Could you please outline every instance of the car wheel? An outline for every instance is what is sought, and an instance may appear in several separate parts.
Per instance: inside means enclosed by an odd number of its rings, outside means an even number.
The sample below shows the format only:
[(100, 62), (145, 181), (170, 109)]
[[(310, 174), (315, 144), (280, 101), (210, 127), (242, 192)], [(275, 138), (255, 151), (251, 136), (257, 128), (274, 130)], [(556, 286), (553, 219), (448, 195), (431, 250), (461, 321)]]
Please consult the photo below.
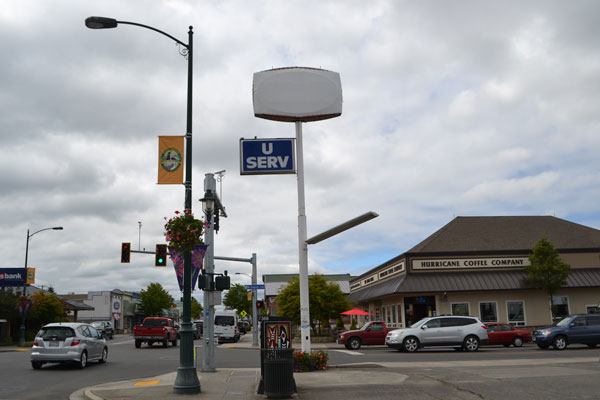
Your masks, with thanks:
[(85, 368), (87, 365), (87, 352), (85, 351), (84, 350), (81, 354), (80, 359), (78, 363), (78, 367), (81, 369)]
[(141, 340), (136, 339), (135, 342), (135, 348), (140, 348), (141, 346)]
[(564, 350), (567, 346), (567, 340), (565, 336), (562, 336), (558, 335), (560, 336), (555, 337), (553, 341), (553, 348), (556, 350)]
[(102, 350), (102, 355), (99, 361), (97, 362), (102, 363), (107, 363), (108, 351), (107, 347), (104, 347), (103, 352)]
[(403, 342), (403, 347), (405, 351), (410, 353), (415, 352), (418, 350), (419, 346), (419, 342), (417, 338), (412, 336), (405, 338)]
[(166, 339), (165, 338), (162, 342), (163, 348), (167, 348), (168, 346), (168, 340)]
[(345, 343), (344, 346), (347, 350), (351, 350), (351, 349), (348, 343)]
[(178, 342), (176, 337), (172, 342), (173, 347), (176, 347)]
[(473, 335), (471, 335), (466, 337), (463, 343), (463, 347), (466, 351), (473, 352), (478, 350), (479, 346), (479, 338)]
[(40, 369), (42, 367), (43, 363), (39, 361), (31, 361), (32, 368), (35, 369)]
[(354, 338), (349, 339), (349, 346), (351, 350), (356, 350), (360, 349), (361, 345), (361, 341), (360, 338), (356, 337), (352, 337)]
[(522, 347), (523, 345), (523, 339), (520, 337), (515, 337), (513, 341), (514, 348), (515, 347)]

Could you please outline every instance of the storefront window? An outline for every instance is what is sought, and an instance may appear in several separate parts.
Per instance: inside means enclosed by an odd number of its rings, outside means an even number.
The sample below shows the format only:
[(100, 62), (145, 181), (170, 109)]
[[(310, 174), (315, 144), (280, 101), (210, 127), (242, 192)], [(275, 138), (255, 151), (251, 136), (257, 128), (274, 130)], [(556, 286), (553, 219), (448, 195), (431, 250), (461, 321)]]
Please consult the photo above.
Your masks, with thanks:
[(497, 322), (497, 309), (496, 302), (483, 302), (479, 304), (480, 312), (480, 317), (482, 322)]
[(469, 310), (469, 303), (452, 303), (451, 306), (451, 314), (453, 315), (464, 316), (468, 316), (470, 315)]
[(519, 325), (525, 323), (524, 310), (524, 303), (521, 301), (507, 301), (508, 322), (511, 324), (515, 324)]
[(397, 319), (398, 323), (402, 323), (402, 309), (400, 304), (398, 304), (397, 307)]
[(552, 307), (553, 314), (553, 318), (557, 320), (565, 317), (569, 315), (569, 311), (568, 296), (552, 296), (553, 308)]
[(600, 314), (600, 306), (586, 306), (586, 310), (587, 314)]
[(390, 321), (394, 324), (396, 324), (397, 320), (396, 315), (397, 317), (396, 305), (392, 305), (391, 308), (392, 321)]

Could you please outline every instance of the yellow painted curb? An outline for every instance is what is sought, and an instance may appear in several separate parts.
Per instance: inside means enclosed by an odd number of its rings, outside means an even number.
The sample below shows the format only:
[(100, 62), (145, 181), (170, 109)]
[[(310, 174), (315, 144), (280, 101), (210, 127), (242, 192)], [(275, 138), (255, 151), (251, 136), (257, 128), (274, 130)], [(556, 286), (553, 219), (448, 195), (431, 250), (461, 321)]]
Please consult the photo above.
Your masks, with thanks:
[(156, 379), (153, 379), (149, 380), (144, 380), (135, 382), (134, 385), (136, 387), (142, 387), (156, 385), (160, 384), (160, 380)]

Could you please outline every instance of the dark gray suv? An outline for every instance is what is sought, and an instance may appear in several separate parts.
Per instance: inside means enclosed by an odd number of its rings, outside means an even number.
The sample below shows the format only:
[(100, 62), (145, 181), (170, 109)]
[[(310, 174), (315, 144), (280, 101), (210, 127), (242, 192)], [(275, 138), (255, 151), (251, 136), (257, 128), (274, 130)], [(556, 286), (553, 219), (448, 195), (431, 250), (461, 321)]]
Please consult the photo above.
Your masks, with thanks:
[(457, 350), (475, 351), (478, 350), (480, 344), (484, 344), (488, 342), (487, 328), (477, 317), (455, 316), (440, 316), (438, 317), (430, 317), (422, 319), (408, 328), (398, 329), (390, 331), (386, 336), (385, 343), (388, 347), (407, 352), (414, 352), (423, 347), (436, 346), (448, 346), (453, 347)]
[(556, 350), (563, 350), (570, 344), (584, 344), (591, 348), (595, 347), (600, 344), (600, 314), (580, 314), (569, 316), (563, 319), (554, 326), (541, 329), (536, 329), (533, 333), (533, 342), (537, 344), (541, 349), (546, 349), (551, 346)]

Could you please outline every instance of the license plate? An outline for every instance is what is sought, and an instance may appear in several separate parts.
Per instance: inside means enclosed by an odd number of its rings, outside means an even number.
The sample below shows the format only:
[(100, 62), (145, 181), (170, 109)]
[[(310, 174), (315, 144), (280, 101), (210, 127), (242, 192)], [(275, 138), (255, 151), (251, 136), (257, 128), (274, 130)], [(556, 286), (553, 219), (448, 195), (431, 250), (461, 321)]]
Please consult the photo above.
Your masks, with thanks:
[(59, 342), (55, 341), (50, 341), (49, 344), (50, 347), (59, 347)]

